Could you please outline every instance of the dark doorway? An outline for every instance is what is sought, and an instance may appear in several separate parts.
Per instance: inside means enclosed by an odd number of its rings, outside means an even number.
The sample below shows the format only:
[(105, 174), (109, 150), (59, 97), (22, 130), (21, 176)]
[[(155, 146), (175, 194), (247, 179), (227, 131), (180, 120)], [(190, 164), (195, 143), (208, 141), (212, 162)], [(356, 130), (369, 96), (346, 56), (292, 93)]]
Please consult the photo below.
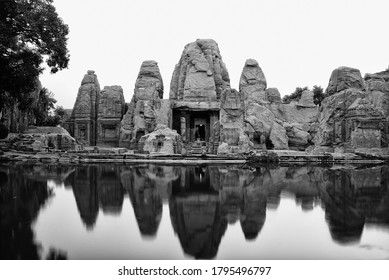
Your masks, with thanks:
[(205, 125), (203, 124), (198, 124), (200, 125), (196, 125), (195, 138), (196, 142), (197, 140), (204, 141), (205, 141)]

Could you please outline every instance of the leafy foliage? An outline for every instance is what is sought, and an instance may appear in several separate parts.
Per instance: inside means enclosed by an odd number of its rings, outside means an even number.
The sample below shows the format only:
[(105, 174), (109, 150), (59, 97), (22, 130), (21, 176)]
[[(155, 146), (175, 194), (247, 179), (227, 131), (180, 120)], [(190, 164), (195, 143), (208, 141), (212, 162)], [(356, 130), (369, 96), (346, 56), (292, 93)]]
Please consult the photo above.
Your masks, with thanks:
[[(289, 95), (285, 95), (282, 99), (282, 102), (286, 104), (288, 104), (292, 102), (293, 101), (299, 101), (303, 92), (307, 90), (311, 90), (306, 86), (302, 88), (300, 87), (296, 87), (295, 91)], [(311, 91), (313, 91), (314, 95), (313, 100), (314, 98), (314, 104), (319, 105), (320, 105), (322, 101), (326, 96), (322, 87), (320, 86), (315, 85)]]
[(322, 101), (326, 96), (322, 87), (320, 86), (315, 85), (312, 90), (314, 94), (313, 98), (316, 105), (320, 105)]
[(282, 99), (282, 102), (288, 104), (292, 101), (299, 101), (299, 98), (300, 100), (302, 94), (305, 90), (309, 90), (307, 86), (303, 88), (300, 87), (296, 87), (295, 91), (289, 95), (285, 95)]
[(0, 110), (5, 106), (9, 106), (25, 99), (26, 95), (34, 90), (36, 79), (43, 70), (41, 66), (44, 58), (52, 73), (54, 73), (68, 67), (69, 57), (67, 46), (67, 36), (69, 31), (68, 27), (57, 14), (55, 8), (52, 4), (53, 0), (11, 0), (9, 1), (2, 1), (0, 7)]
[(54, 98), (54, 94), (45, 88), (42, 88), (41, 92), (40, 90), (38, 101), (36, 106), (34, 109), (34, 113), (36, 120), (36, 125), (41, 126), (46, 126), (48, 122), (51, 123), (50, 117), (50, 111), (54, 109), (55, 107), (55, 103), (57, 102)]

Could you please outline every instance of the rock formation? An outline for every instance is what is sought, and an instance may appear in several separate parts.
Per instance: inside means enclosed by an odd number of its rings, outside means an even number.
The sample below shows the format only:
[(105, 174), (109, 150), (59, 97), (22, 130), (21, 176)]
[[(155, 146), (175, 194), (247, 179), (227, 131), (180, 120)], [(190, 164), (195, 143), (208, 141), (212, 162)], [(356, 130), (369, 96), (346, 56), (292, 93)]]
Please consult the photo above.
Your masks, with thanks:
[(281, 97), (280, 93), (277, 88), (267, 88), (265, 92), (267, 101), (269, 101), (271, 103), (281, 103)]
[(239, 91), (244, 95), (245, 103), (245, 109), (249, 106), (248, 104), (252, 102), (259, 103), (267, 102), (266, 93), (265, 91), (267, 86), (267, 82), (264, 74), (258, 63), (255, 59), (247, 59), (244, 66), (240, 79), (239, 84)]
[(348, 67), (339, 67), (332, 72), (328, 86), (325, 92), (330, 96), (337, 93), (341, 92), (346, 89), (357, 89), (362, 90), (366, 87), (363, 79), (359, 70), (354, 68)]
[(239, 83), (239, 91), (231, 89), (228, 72), (216, 42), (210, 39), (200, 39), (186, 45), (173, 74), (170, 87), (169, 100), (163, 100), (163, 83), (157, 62), (150, 60), (142, 62), (136, 82), (133, 97), (124, 116), (124, 103), (123, 92), (119, 86), (107, 87), (100, 93), (100, 88), (94, 71), (88, 71), (81, 84), (70, 122), (66, 122), (69, 130), (78, 142), (86, 145), (117, 146), (128, 148), (137, 152), (199, 154), (216, 153), (225, 155), (246, 153), (252, 150), (283, 149), (336, 152), (354, 151), (358, 149), (387, 148), (389, 143), (389, 70), (373, 74), (367, 74), (363, 80), (360, 70), (348, 67), (339, 67), (332, 72), (326, 92), (327, 97), (323, 100), (320, 107), (314, 103), (314, 92), (305, 90), (298, 101), (294, 100), (287, 104), (282, 103), (281, 96), (277, 88), (267, 88), (267, 82), (263, 71), (255, 59), (246, 59)]
[(122, 117), (125, 112), (125, 103), (122, 86), (105, 86), (103, 90), (101, 91), (98, 108), (97, 127), (97, 146), (112, 146), (116, 147), (119, 143), (119, 138), (120, 124)]
[(100, 95), (100, 86), (98, 81), (97, 76), (93, 70), (89, 70), (82, 80), (74, 106), (72, 113), (72, 118), (73, 126), (70, 132), (78, 142), (83, 144), (92, 146), (96, 145), (97, 123), (98, 104)]
[(239, 92), (233, 89), (227, 89), (223, 91), (221, 98), (220, 121), (220, 144), (218, 148), (218, 154), (226, 154), (245, 153), (249, 152), (253, 145), (249, 140), (243, 129), (244, 111), (244, 102), (243, 95)]
[(32, 126), (22, 134), (11, 134), (8, 136), (9, 148), (16, 150), (25, 151), (46, 151), (50, 149), (53, 150), (60, 150), (65, 151), (70, 150), (74, 150), (76, 146), (76, 142), (74, 138), (63, 128), (59, 127), (38, 127)]
[(389, 115), (389, 70), (388, 70), (373, 74), (366, 74), (364, 78), (366, 86), (366, 89), (368, 93), (368, 99), (371, 100), (375, 107), (378, 108), (387, 118)]
[(333, 71), (326, 91), (329, 96), (322, 101), (319, 118), (318, 132), (315, 137), (316, 150), (319, 151), (325, 150), (330, 151), (351, 152), (361, 148), (378, 148), (387, 147), (388, 123), (385, 114), (386, 98), (385, 93), (386, 89), (385, 74), (372, 75), (370, 74), (366, 75), (366, 83), (362, 78), (359, 70), (353, 68), (341, 67)]
[(230, 82), (228, 72), (220, 54), (219, 48), (216, 42), (210, 39), (199, 39), (186, 45), (180, 59), (179, 63), (176, 65), (171, 82), (169, 98), (173, 100), (202, 101), (215, 101), (220, 98), (223, 90), (230, 87)]
[(163, 154), (180, 154), (183, 144), (180, 135), (176, 131), (169, 128), (166, 125), (158, 124), (154, 131), (141, 137), (138, 144), (138, 150), (142, 152), (147, 152), (151, 154), (156, 154), (154, 153)]
[(170, 105), (169, 101), (162, 101), (163, 95), (163, 83), (157, 62), (149, 60), (142, 63), (135, 86), (134, 93), (126, 114), (123, 118), (121, 125), (120, 138), (120, 146), (129, 148), (138, 149), (138, 143), (141, 137), (154, 131), (158, 123), (168, 125), (170, 124)]
[(220, 130), (223, 124), (219, 121), (220, 117), (220, 100), (222, 95), (226, 90), (231, 92), (228, 72), (221, 56), (217, 43), (213, 40), (199, 40), (186, 45), (179, 62), (176, 66), (174, 71), (170, 88), (170, 94), (169, 98), (172, 103), (173, 119), (172, 127), (181, 135), (185, 146), (185, 150), (189, 153), (216, 153), (219, 145), (220, 135)]

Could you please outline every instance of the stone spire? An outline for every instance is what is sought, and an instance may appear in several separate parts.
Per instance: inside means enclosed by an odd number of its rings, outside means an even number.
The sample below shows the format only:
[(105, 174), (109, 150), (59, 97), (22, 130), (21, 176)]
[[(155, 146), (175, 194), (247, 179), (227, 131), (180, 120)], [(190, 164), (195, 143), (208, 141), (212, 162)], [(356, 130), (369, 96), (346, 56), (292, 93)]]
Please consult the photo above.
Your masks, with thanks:
[(211, 39), (199, 39), (194, 42), (187, 44), (184, 49), (179, 62), (175, 68), (171, 82), (169, 98), (175, 100), (194, 101), (215, 101), (219, 99), (224, 89), (230, 88), (230, 81), (228, 72), (220, 54), (219, 48), (216, 42)]

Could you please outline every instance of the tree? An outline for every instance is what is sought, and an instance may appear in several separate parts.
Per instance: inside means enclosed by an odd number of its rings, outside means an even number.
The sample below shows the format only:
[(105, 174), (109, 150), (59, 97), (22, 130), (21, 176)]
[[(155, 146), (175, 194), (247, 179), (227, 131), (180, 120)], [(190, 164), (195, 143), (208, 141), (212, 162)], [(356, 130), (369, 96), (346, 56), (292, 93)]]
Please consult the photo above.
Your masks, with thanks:
[(54, 94), (47, 89), (46, 88), (42, 88), (41, 92), (40, 90), (38, 101), (35, 108), (34, 109), (34, 115), (36, 119), (36, 125), (41, 126), (43, 126), (48, 125), (48, 122), (51, 123), (50, 117), (50, 111), (54, 109), (55, 107), (56, 99), (54, 98)]
[(312, 90), (314, 94), (313, 98), (316, 105), (321, 105), (322, 100), (326, 97), (326, 96), (322, 87), (320, 86), (315, 85)]
[(53, 0), (10, 0), (8, 1), (2, 1), (0, 7), (0, 112), (5, 106), (9, 106), (23, 100), (26, 95), (34, 90), (36, 79), (43, 70), (40, 64), (45, 60), (52, 73), (54, 73), (68, 67), (69, 57), (67, 46), (67, 36), (69, 32), (68, 27), (57, 14), (55, 8), (52, 4)]
[(282, 102), (288, 104), (292, 101), (299, 101), (303, 92), (310, 89), (306, 86), (302, 88), (300, 87), (296, 87), (295, 91), (290, 95), (286, 95), (282, 98)]

